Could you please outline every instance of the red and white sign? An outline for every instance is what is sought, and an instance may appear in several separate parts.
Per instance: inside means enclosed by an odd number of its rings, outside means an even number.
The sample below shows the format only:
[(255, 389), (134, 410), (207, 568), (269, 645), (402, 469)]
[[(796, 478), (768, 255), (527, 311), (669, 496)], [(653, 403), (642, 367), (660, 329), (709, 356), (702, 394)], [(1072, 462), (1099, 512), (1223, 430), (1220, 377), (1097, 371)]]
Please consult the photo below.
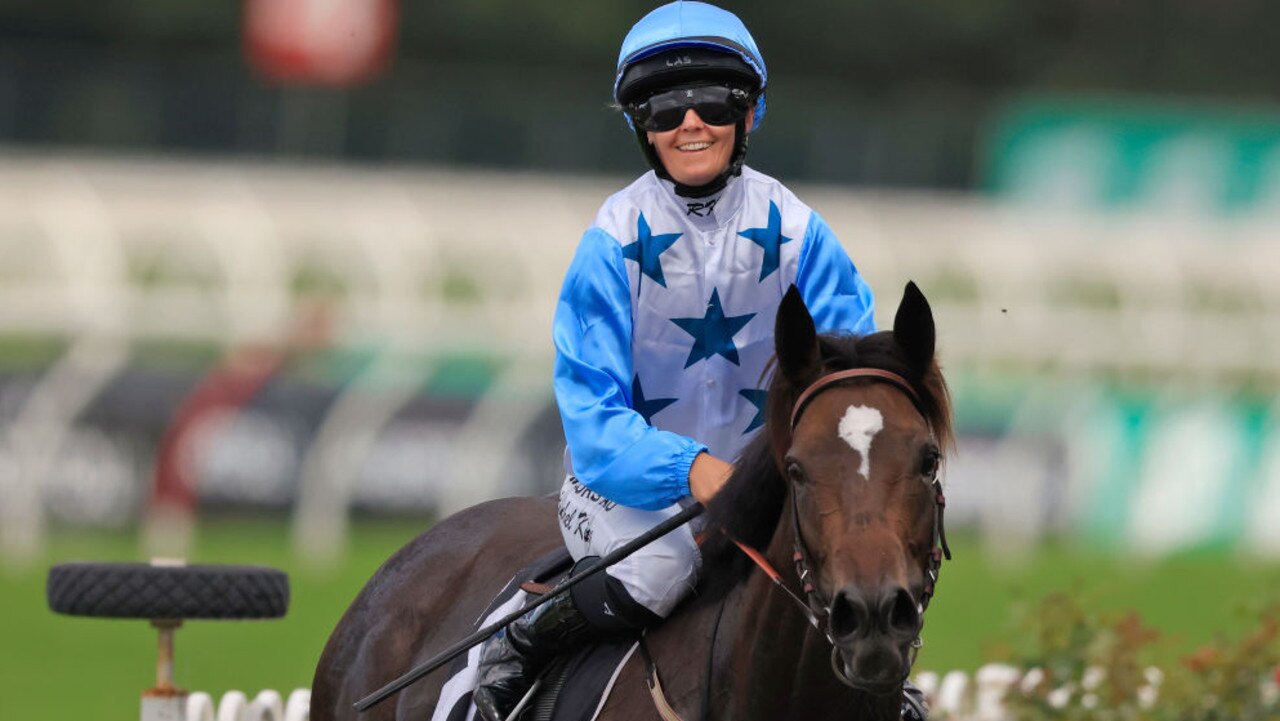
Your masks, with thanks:
[(251, 64), (260, 72), (275, 81), (325, 85), (348, 86), (369, 80), (389, 65), (398, 16), (398, 0), (246, 0), (244, 20), (245, 51)]

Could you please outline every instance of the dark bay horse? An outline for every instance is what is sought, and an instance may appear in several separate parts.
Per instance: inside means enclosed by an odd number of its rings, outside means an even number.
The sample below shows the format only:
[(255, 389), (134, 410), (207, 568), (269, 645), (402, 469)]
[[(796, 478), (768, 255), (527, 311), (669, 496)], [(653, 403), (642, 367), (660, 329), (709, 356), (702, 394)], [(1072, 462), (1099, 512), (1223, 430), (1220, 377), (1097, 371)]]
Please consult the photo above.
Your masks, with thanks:
[[(668, 700), (685, 721), (837, 721), (899, 718), (902, 682), (908, 674), (944, 547), (938, 465), (951, 440), (950, 402), (934, 353), (935, 331), (930, 306), (914, 284), (908, 284), (891, 330), (860, 338), (816, 335), (812, 318), (794, 287), (783, 299), (776, 318), (776, 369), (769, 388), (766, 425), (739, 458), (734, 475), (708, 508), (703, 580), (696, 594), (646, 637)], [(477, 615), (514, 572), (561, 543), (552, 497), (496, 500), (451, 516), (410, 542), (379, 569), (338, 623), (319, 661), (312, 689), (312, 721), (358, 718), (352, 703), (471, 632)], [(659, 721), (639, 659), (632, 657), (600, 715), (602, 721)], [(369, 719), (429, 719), (444, 679), (438, 671), (367, 712)], [(796, 597), (782, 592), (726, 539), (732, 537), (761, 551)], [(811, 608), (820, 628), (811, 626), (803, 607)]]

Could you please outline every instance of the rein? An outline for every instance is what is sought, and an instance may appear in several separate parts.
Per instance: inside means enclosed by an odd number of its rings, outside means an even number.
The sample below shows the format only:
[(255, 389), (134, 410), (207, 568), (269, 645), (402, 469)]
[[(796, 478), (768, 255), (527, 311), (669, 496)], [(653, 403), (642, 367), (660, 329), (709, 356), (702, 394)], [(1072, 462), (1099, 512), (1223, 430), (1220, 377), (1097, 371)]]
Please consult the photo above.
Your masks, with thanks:
[[(838, 649), (829, 628), (830, 603), (816, 586), (809, 552), (803, 540), (793, 484), (788, 483), (791, 500), (794, 551), (793, 560), (805, 597), (804, 601), (784, 583), (780, 574), (759, 551), (731, 538), (734, 544), (764, 571), (774, 584), (796, 602), (812, 626), (823, 635), (832, 647), (832, 667), (838, 678), (847, 685), (858, 689), (863, 687), (849, 678), (839, 659)], [(917, 605), (919, 620), (916, 637), (912, 644), (911, 666), (922, 643), (919, 633), (923, 628), (925, 612), (935, 591), (943, 558), (950, 560), (951, 554), (946, 538), (944, 523), (945, 498), (940, 479), (934, 476), (932, 484), (935, 496), (932, 542), (927, 571), (928, 578)], [(897, 374), (879, 369), (862, 368), (834, 372), (821, 377), (802, 392), (794, 404), (790, 419), (790, 428), (793, 432), (806, 405), (820, 393), (845, 380), (863, 378), (890, 384), (903, 391), (912, 401), (914, 406), (924, 415), (920, 397), (908, 381)], [(825, 627), (819, 616), (829, 619)]]

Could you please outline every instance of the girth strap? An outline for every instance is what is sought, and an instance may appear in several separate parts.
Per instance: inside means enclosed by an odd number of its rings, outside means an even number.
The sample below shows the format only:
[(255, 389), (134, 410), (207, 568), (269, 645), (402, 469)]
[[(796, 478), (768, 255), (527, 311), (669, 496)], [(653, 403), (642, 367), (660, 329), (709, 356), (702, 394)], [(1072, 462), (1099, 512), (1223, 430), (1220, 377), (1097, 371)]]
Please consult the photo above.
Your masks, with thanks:
[(657, 668), (648, 650), (645, 640), (642, 636), (639, 642), (639, 650), (645, 666), (646, 680), (655, 708), (664, 721), (683, 721), (682, 717), (673, 709), (666, 698), (662, 687)]

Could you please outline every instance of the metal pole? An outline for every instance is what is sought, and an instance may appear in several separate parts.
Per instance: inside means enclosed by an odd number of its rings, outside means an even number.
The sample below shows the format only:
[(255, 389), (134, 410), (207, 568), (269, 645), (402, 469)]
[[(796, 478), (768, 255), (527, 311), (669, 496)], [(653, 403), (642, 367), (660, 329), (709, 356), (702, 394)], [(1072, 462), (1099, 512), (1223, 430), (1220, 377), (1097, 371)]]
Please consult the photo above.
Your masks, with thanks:
[(174, 653), (174, 633), (181, 621), (153, 621), (152, 625), (158, 629), (158, 647), (156, 685), (154, 690), (163, 691), (172, 691), (175, 687), (173, 681)]
[(355, 703), (354, 708), (358, 711), (365, 711), (485, 640), (508, 624), (559, 595), (586, 578), (622, 560), (643, 547), (687, 523), (701, 514), (704, 509), (700, 503), (694, 503), (643, 534), (598, 560), (578, 573), (565, 579), (545, 595), (458, 642), (434, 658), (418, 666)]
[(141, 721), (183, 721), (188, 693), (174, 685), (174, 637), (176, 629), (182, 625), (182, 619), (155, 619), (150, 623), (158, 632), (156, 675), (156, 683), (154, 688), (143, 691)]

